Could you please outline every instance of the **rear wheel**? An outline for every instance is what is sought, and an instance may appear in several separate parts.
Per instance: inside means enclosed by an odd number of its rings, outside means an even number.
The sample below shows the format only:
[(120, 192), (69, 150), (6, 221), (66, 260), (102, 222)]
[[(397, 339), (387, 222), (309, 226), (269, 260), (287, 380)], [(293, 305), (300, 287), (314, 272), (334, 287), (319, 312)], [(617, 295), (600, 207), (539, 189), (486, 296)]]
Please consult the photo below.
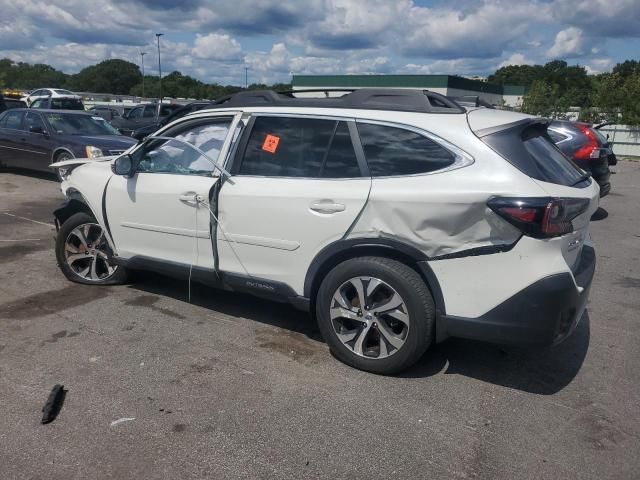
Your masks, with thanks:
[(106, 239), (104, 230), (93, 217), (84, 212), (79, 212), (68, 218), (61, 227), (56, 240), (56, 255), (59, 266), (66, 277), (72, 281), (85, 284), (99, 284), (106, 285), (122, 283), (126, 280), (127, 274), (125, 268), (110, 263), (111, 250)]
[(338, 359), (354, 367), (375, 373), (386, 374), (396, 373), (409, 367), (419, 359), (431, 344), (434, 330), (434, 303), (428, 288), (418, 273), (403, 263), (391, 259), (376, 257), (363, 257), (345, 261), (334, 268), (323, 280), (316, 299), (316, 314), (320, 329), (332, 352)]

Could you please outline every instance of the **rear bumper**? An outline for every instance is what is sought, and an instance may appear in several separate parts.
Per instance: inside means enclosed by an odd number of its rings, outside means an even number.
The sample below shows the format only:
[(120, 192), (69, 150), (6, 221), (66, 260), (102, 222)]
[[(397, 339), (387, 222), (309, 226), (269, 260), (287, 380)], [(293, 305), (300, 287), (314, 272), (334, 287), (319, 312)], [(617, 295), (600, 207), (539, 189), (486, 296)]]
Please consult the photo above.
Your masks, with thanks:
[(466, 338), (502, 344), (541, 345), (557, 344), (570, 335), (577, 325), (585, 309), (595, 269), (596, 260), (594, 248), (584, 245), (580, 261), (573, 275), (569, 272), (551, 275), (530, 285), (480, 317), (468, 318), (444, 315), (438, 319), (439, 338), (454, 337)]

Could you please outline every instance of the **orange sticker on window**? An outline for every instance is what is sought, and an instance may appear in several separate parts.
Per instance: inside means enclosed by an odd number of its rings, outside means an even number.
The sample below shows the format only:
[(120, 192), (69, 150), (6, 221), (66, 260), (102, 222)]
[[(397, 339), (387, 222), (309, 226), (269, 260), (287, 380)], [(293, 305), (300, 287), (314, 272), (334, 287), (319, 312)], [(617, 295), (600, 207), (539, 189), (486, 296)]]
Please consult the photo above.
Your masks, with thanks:
[(280, 137), (269, 134), (267, 134), (262, 146), (262, 150), (274, 154), (277, 150), (280, 139)]

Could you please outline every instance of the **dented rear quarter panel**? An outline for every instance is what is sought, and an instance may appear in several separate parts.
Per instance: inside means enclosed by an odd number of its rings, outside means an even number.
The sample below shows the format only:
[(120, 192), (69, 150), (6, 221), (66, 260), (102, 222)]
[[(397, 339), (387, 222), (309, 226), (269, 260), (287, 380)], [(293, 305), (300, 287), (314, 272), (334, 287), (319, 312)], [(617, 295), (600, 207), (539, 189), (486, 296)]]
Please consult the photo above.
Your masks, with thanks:
[[(487, 207), (487, 201), (494, 196), (545, 196), (545, 191), (530, 178), (505, 161), (470, 132), (465, 119), (461, 122), (455, 134), (447, 136), (447, 141), (461, 149), (473, 158), (473, 163), (457, 169), (420, 175), (374, 178), (368, 201), (359, 218), (349, 233), (348, 238), (368, 238), (391, 237), (412, 245), (431, 258), (480, 247), (495, 245), (512, 245), (520, 236), (519, 230), (502, 219)], [(439, 128), (422, 119), (416, 126), (437, 135)]]

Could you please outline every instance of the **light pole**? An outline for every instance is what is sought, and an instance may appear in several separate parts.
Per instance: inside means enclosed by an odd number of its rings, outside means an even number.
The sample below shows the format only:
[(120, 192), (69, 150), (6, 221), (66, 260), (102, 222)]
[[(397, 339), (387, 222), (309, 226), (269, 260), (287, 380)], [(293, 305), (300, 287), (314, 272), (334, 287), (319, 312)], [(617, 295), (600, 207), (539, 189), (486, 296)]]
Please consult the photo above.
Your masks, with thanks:
[(245, 89), (248, 89), (248, 69), (250, 68), (245, 66), (244, 68), (245, 70)]
[(145, 95), (144, 94), (145, 84), (144, 86), (145, 80), (145, 76), (144, 59), (144, 55), (146, 55), (146, 52), (140, 52), (142, 65), (142, 97), (144, 98)]
[(156, 33), (157, 41), (158, 57), (159, 79), (159, 100), (161, 104), (162, 102), (162, 78), (161, 67), (160, 46), (160, 37), (164, 35), (163, 33)]

